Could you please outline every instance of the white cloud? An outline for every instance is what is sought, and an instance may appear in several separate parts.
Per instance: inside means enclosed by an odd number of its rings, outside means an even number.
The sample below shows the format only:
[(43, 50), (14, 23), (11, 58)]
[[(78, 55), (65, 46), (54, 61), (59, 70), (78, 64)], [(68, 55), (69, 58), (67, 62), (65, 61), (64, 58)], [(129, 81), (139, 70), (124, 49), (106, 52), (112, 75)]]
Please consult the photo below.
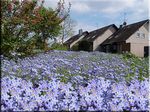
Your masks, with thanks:
[[(126, 18), (127, 18), (127, 22), (131, 23), (133, 22), (140, 21), (146, 18), (149, 18), (150, 18), (150, 13), (149, 8), (150, 4), (149, 0), (65, 0), (66, 4), (68, 4), (68, 2), (71, 2), (72, 6), (71, 9), (72, 13), (77, 13), (82, 16), (83, 13), (89, 14), (89, 16), (92, 16), (94, 22), (94, 18), (98, 17), (102, 17), (106, 19), (106, 21), (112, 22), (112, 24), (115, 23), (117, 23), (117, 25), (121, 24), (121, 23), (123, 20), (123, 13), (125, 12), (127, 13)], [(91, 22), (86, 22), (84, 23), (79, 20), (78, 19), (78, 24), (76, 28), (77, 32), (81, 27), (84, 30), (89, 30), (87, 31), (93, 30), (97, 28), (95, 24), (95, 26), (90, 23)], [(45, 5), (50, 7), (54, 8), (57, 6), (57, 2), (60, 0), (45, 0)], [(85, 18), (85, 20), (87, 20), (87, 16), (85, 17), (82, 17), (82, 19)], [(148, 16), (149, 13), (149, 17)]]
[[(113, 21), (118, 21), (117, 23), (120, 24), (119, 22), (119, 19), (121, 23), (122, 22), (124, 17), (123, 18), (123, 13), (127, 12), (126, 13), (126, 18), (127, 22), (131, 23), (133, 22), (140, 21), (144, 19), (150, 18), (149, 16), (148, 18), (149, 10), (148, 12), (149, 8), (150, 5), (149, 0), (98, 0), (94, 1), (88, 2), (87, 3), (93, 10), (93, 12), (96, 12), (97, 15), (102, 16), (111, 21), (112, 21), (113, 24), (115, 22)], [(96, 13), (91, 13), (91, 14), (95, 14)]]
[(75, 3), (73, 4), (72, 5), (71, 10), (81, 13), (88, 12), (91, 10), (89, 6), (87, 4), (83, 3)]
[(81, 29), (83, 30), (83, 32), (86, 31), (91, 31), (97, 29), (97, 26), (95, 25), (91, 25), (86, 23), (80, 22), (78, 22), (76, 28), (75, 26), (76, 32), (75, 33), (77, 34), (80, 28)]
[[(136, 10), (133, 12), (141, 13), (139, 12), (143, 12), (147, 10), (148, 10), (148, 3), (149, 5), (148, 1), (150, 0), (65, 0), (66, 5), (69, 3), (67, 2), (71, 2), (72, 5), (71, 10), (76, 12), (79, 13), (93, 13), (91, 12), (106, 14), (106, 15), (108, 14), (112, 14), (110, 15), (121, 13), (119, 12), (124, 12), (125, 10), (127, 11), (131, 11)], [(60, 0), (45, 0), (45, 5), (48, 6), (53, 7), (53, 8), (57, 6), (57, 2)]]
[(57, 4), (57, 0), (43, 0), (45, 1), (44, 4), (46, 7), (56, 8)]
[[(65, 2), (65, 6), (66, 4), (68, 7), (69, 2), (70, 2), (72, 6), (71, 5), (71, 10), (74, 11), (79, 12), (77, 13), (82, 13), (89, 12), (90, 11), (90, 7), (85, 3), (83, 1), (84, 1), (86, 0), (81, 0), (82, 1), (81, 3), (80, 0), (69, 0), (64, 0)], [(49, 7), (56, 8), (57, 4), (57, 3), (59, 0), (45, 0), (45, 3), (44, 3), (46, 7)], [(63, 0), (61, 0), (62, 2)]]
[(139, 0), (139, 2), (137, 2), (134, 6), (134, 8), (131, 8), (130, 11), (128, 18), (128, 21), (132, 22), (133, 21), (139, 21), (144, 19), (148, 19), (149, 17), (148, 18), (149, 6), (148, 8), (149, 5), (148, 0)]

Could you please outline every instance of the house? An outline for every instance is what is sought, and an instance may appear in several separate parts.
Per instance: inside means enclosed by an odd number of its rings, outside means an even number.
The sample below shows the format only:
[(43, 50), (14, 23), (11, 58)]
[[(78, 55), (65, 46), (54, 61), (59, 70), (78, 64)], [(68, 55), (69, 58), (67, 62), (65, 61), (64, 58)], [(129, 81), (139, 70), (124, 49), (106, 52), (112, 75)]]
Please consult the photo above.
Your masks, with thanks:
[[(101, 49), (101, 47), (99, 45), (103, 42), (111, 35), (118, 30), (117, 26), (113, 24), (111, 24), (111, 25), (103, 27), (99, 29), (89, 32), (89, 34), (84, 37), (80, 43), (79, 46), (83, 46), (81, 45), (85, 43), (82, 41), (86, 41), (90, 43), (91, 43), (91, 47), (90, 47), (92, 51), (100, 51)], [(80, 50), (80, 47), (79, 48)]]
[(112, 25), (106, 26), (96, 30), (90, 32), (86, 32), (88, 31), (82, 33), (82, 31), (80, 30), (78, 35), (76, 35), (72, 37), (68, 40), (64, 43), (70, 47), (68, 48), (72, 48), (75, 44), (78, 44), (78, 50), (93, 51), (100, 50), (100, 46), (99, 45), (104, 41), (111, 35), (119, 29), (113, 24)]
[(144, 57), (149, 55), (149, 19), (145, 20), (135, 23), (128, 25), (125, 21), (118, 29), (116, 25), (112, 24), (90, 32), (86, 31), (82, 33), (82, 30), (79, 31), (79, 34), (75, 35), (65, 42), (65, 46), (66, 44), (71, 50), (73, 46), (78, 46), (78, 50), (91, 51), (98, 51), (116, 53), (121, 53), (130, 52), (135, 55), (140, 57)]
[(102, 47), (102, 51), (107, 52), (122, 53), (126, 52), (130, 52), (135, 55), (141, 57), (148, 56), (149, 52), (149, 20), (145, 20), (133, 24), (127, 25), (126, 25), (125, 21), (123, 25), (121, 25), (117, 32), (116, 32), (113, 34), (103, 42), (100, 46)]
[(80, 29), (78, 34), (72, 37), (66, 41), (65, 40), (64, 45), (68, 46), (69, 50), (70, 49), (77, 43), (85, 36), (89, 33), (87, 31), (83, 32), (82, 33), (82, 29)]

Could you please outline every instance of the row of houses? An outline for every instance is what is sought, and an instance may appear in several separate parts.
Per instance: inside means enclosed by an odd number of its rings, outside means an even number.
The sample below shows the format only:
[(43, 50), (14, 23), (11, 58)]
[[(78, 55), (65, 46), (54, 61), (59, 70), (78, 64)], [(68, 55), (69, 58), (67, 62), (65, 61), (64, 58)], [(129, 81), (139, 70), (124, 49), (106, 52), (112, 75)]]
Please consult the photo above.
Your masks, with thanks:
[(67, 45), (71, 50), (76, 45), (78, 50), (91, 51), (98, 51), (114, 53), (121, 53), (130, 52), (135, 55), (140, 57), (144, 57), (149, 55), (149, 21), (148, 19), (139, 22), (127, 25), (127, 24), (125, 21), (122, 25), (121, 24), (119, 28), (114, 24), (109, 25), (93, 31), (89, 32), (88, 31), (82, 32), (82, 30), (79, 30), (79, 33), (76, 35), (67, 40), (64, 44)]

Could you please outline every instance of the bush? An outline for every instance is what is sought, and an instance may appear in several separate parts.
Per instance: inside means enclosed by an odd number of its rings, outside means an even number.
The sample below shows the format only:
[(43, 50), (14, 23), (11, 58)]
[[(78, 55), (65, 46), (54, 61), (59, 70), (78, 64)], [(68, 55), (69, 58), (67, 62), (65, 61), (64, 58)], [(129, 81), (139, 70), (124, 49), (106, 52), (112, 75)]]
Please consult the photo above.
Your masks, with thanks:
[(78, 51), (78, 43), (74, 45), (71, 49), (71, 50), (76, 51)]
[(131, 53), (125, 53), (124, 52), (123, 57), (127, 59), (132, 58), (138, 58), (138, 57)]
[(57, 43), (56, 43), (52, 44), (53, 45), (49, 48), (52, 50), (68, 50), (67, 46)]
[(127, 80), (131, 80), (136, 74), (134, 73), (138, 73), (138, 80), (140, 81), (144, 80), (145, 76), (147, 79), (149, 76), (149, 72), (148, 74), (149, 70), (148, 63), (148, 58), (140, 58), (131, 53), (127, 53), (123, 54), (123, 59), (126, 63), (129, 67), (130, 65), (130, 67), (129, 71), (133, 71), (133, 73), (128, 74), (126, 77)]
[(91, 51), (92, 50), (92, 46), (91, 43), (85, 40), (79, 42), (78, 50), (81, 51)]

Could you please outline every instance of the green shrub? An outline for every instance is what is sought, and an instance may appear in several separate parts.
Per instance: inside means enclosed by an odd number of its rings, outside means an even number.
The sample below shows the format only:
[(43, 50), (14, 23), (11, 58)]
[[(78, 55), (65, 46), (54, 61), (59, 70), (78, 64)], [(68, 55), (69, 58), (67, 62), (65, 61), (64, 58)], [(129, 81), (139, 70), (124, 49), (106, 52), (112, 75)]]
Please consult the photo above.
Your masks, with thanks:
[(85, 40), (81, 41), (80, 40), (78, 48), (81, 52), (81, 50), (84, 51), (91, 51), (92, 49), (92, 44), (89, 42)]
[(56, 43), (52, 44), (52, 46), (48, 49), (55, 50), (68, 50), (67, 46), (57, 43)]
[(71, 49), (71, 50), (76, 51), (78, 51), (78, 43), (74, 45)]
[(133, 76), (136, 76), (135, 72), (139, 71), (138, 72), (138, 80), (142, 81), (142, 79), (143, 81), (145, 76), (146, 78), (149, 77), (149, 68), (148, 64), (149, 66), (148, 61), (150, 59), (146, 58), (140, 58), (131, 53), (126, 53), (122, 55), (122, 57), (126, 64), (130, 66), (130, 71), (131, 69), (134, 73), (129, 73), (125, 78), (129, 81), (133, 78), (135, 77)]
[(132, 58), (138, 58), (138, 57), (131, 53), (124, 53), (123, 56), (123, 58), (127, 59)]

